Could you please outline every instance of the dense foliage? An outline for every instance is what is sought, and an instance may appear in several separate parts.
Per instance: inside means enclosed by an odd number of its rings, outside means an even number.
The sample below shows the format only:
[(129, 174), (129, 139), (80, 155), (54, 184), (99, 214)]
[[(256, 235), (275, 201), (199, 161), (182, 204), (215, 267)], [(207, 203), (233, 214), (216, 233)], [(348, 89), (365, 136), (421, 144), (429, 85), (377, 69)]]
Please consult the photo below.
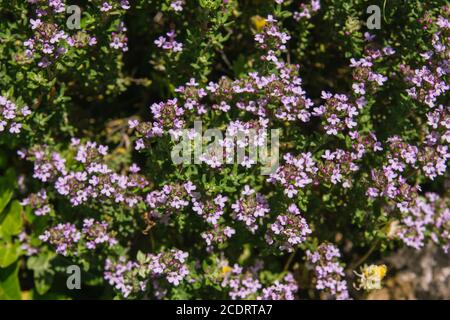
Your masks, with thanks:
[[(364, 298), (367, 291), (379, 288), (390, 266), (375, 264), (384, 255), (406, 245), (421, 251), (427, 241), (433, 241), (447, 253), (450, 245), (450, 220), (447, 161), (450, 138), (449, 70), (450, 8), (446, 0), (347, 0), (129, 0), (0, 0), (0, 299), (124, 298), (129, 299), (335, 299)], [(279, 166), (267, 175), (262, 173), (263, 164), (246, 157), (239, 163), (225, 151), (226, 163), (213, 152), (203, 152), (198, 161), (173, 162), (172, 151), (187, 129), (193, 129), (195, 121), (201, 121), (203, 131), (215, 127), (232, 136), (219, 141), (224, 149), (240, 145), (248, 149), (260, 147), (268, 139), (263, 133), (279, 128)], [(81, 267), (81, 289), (69, 290), (66, 285), (68, 267), (74, 265)], [(381, 28), (369, 30), (367, 6), (379, 6)], [(195, 140), (199, 132), (188, 131), (188, 144)], [(251, 129), (256, 130), (256, 137), (239, 139)], [(81, 9), (78, 27), (75, 7)]]

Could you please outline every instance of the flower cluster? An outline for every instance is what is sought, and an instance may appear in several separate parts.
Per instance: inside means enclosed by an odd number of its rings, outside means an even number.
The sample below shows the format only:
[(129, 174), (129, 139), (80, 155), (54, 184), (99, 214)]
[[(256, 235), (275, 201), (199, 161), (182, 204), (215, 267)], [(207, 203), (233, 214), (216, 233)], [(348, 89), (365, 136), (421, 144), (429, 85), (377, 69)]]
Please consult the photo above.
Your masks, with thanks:
[(386, 47), (382, 50), (376, 49), (367, 49), (366, 56), (358, 60), (352, 58), (350, 66), (353, 70), (353, 78), (354, 82), (352, 86), (353, 91), (353, 95), (339, 94), (333, 94), (322, 90), (321, 98), (325, 100), (325, 104), (319, 106), (314, 108), (312, 114), (316, 116), (320, 116), (323, 120), (323, 127), (328, 135), (336, 135), (339, 133), (349, 132), (352, 139), (357, 133), (358, 121), (357, 117), (361, 112), (367, 103), (366, 95), (369, 91), (373, 92), (387, 81), (387, 77), (373, 70), (375, 62), (385, 56), (389, 56), (394, 54), (395, 50), (390, 47)]
[[(426, 62), (419, 68), (413, 69), (403, 64), (401, 67), (406, 79), (412, 86), (407, 91), (409, 96), (418, 101), (425, 104), (431, 108), (435, 107), (438, 98), (445, 95), (450, 88), (447, 79), (450, 69), (450, 65), (448, 59), (450, 49), (448, 45), (449, 41), (450, 28), (450, 24), (449, 20), (440, 15), (434, 22), (432, 19), (431, 23), (438, 27), (438, 31), (432, 35), (432, 47), (427, 51), (420, 54)], [(428, 22), (423, 21), (424, 25)], [(448, 15), (448, 6), (447, 13)]]
[(213, 200), (208, 200), (204, 201), (197, 199), (193, 198), (193, 210), (207, 222), (211, 228), (201, 234), (201, 236), (205, 241), (207, 245), (208, 250), (212, 251), (214, 245), (218, 245), (222, 244), (236, 232), (232, 227), (224, 225), (220, 219), (224, 212), (225, 204), (228, 200), (228, 198), (221, 195), (217, 195)]
[(29, 235), (24, 231), (23, 231), (18, 235), (18, 239), (20, 243), (20, 247), (26, 256), (32, 256), (38, 254), (40, 250), (37, 246), (33, 245), (33, 244)]
[(365, 154), (369, 151), (377, 152), (382, 150), (381, 144), (373, 133), (366, 135), (359, 135), (357, 132), (354, 137), (354, 142), (352, 146), (353, 151), (348, 151), (341, 149), (337, 149), (333, 151), (326, 149), (321, 156), (322, 161), (318, 161), (317, 166), (318, 167), (317, 178), (323, 181), (327, 181), (334, 185), (341, 184), (343, 188), (350, 188), (353, 184), (352, 180), (353, 178), (353, 174), (358, 171), (360, 167), (357, 162), (362, 159)]
[(109, 226), (105, 221), (100, 222), (93, 219), (84, 219), (83, 223), (83, 227), (81, 231), (77, 229), (75, 225), (70, 223), (61, 223), (45, 231), (39, 238), (40, 240), (48, 243), (56, 247), (56, 253), (66, 256), (70, 253), (76, 255), (79, 253), (75, 246), (79, 243), (89, 250), (93, 250), (100, 244), (108, 244), (109, 247), (117, 244), (117, 240), (112, 236), (108, 230)]
[(353, 70), (353, 78), (354, 82), (352, 86), (353, 92), (356, 96), (363, 97), (369, 92), (373, 92), (384, 84), (388, 80), (387, 77), (379, 73), (373, 71), (375, 63), (382, 58), (388, 56), (395, 54), (395, 50), (391, 47), (386, 47), (382, 49), (375, 49), (369, 46), (366, 50), (366, 55), (358, 60), (351, 58), (350, 62), (350, 66)]
[(127, 261), (126, 257), (121, 257), (115, 261), (108, 258), (105, 263), (104, 274), (104, 279), (113, 287), (120, 292), (121, 292), (124, 297), (127, 297), (134, 292), (145, 288), (145, 281), (141, 281), (134, 287), (135, 278), (133, 272), (139, 265), (135, 262), (131, 261)]
[[(168, 133), (172, 135), (179, 136), (187, 121), (195, 116), (201, 116), (210, 111), (226, 113), (234, 108), (245, 111), (259, 117), (259, 121), (244, 123), (237, 121), (230, 123), (229, 130), (246, 130), (249, 125), (264, 128), (268, 126), (268, 119), (287, 121), (296, 121), (309, 122), (311, 114), (312, 100), (306, 97), (306, 93), (302, 87), (302, 79), (297, 75), (299, 66), (284, 63), (276, 52), (285, 50), (285, 45), (290, 37), (287, 33), (281, 32), (274, 17), (269, 16), (266, 21), (263, 32), (254, 36), (259, 47), (267, 51), (267, 56), (262, 56), (262, 60), (275, 64), (277, 71), (266, 74), (251, 72), (239, 79), (233, 81), (224, 77), (217, 82), (210, 82), (203, 88), (194, 78), (184, 85), (177, 88), (178, 97), (167, 101), (153, 104), (150, 109), (153, 117), (156, 121), (140, 123), (137, 119), (130, 122), (130, 128), (136, 129), (141, 138), (136, 141), (136, 150), (145, 148), (145, 139)], [(164, 36), (156, 41), (158, 46), (163, 47), (167, 45), (171, 48), (173, 47)], [(206, 157), (205, 162), (215, 162)], [(246, 166), (252, 165), (245, 162)], [(207, 106), (208, 101), (211, 105)]]
[(276, 172), (270, 175), (268, 181), (275, 184), (279, 184), (284, 188), (284, 192), (289, 198), (293, 198), (300, 190), (314, 181), (314, 177), (318, 169), (315, 162), (312, 157), (312, 153), (303, 153), (296, 157), (289, 153), (284, 155), (285, 164), (279, 167)]
[(301, 243), (305, 242), (306, 238), (312, 231), (306, 221), (301, 215), (300, 211), (294, 203), (288, 206), (287, 213), (278, 215), (275, 222), (269, 226), (266, 236), (266, 240), (269, 245), (275, 245), (282, 251), (292, 252)]
[(128, 0), (121, 0), (119, 1), (103, 1), (103, 2), (100, 8), (100, 11), (106, 13), (111, 11), (114, 10), (120, 9), (127, 10), (130, 8), (130, 4)]
[(170, 4), (170, 6), (174, 11), (179, 12), (183, 11), (183, 8), (185, 4), (185, 0), (172, 0)]
[(82, 235), (75, 225), (70, 223), (61, 223), (57, 225), (44, 232), (39, 238), (42, 241), (47, 242), (56, 247), (56, 253), (66, 256), (73, 250), (75, 245), (80, 241)]
[[(239, 165), (248, 169), (256, 165), (258, 148), (266, 148), (268, 136), (266, 120), (259, 119), (259, 120), (244, 122), (239, 120), (230, 122), (227, 126), (225, 133), (225, 137), (217, 140), (214, 144), (205, 147), (206, 150), (199, 156), (199, 160), (212, 168), (219, 168), (225, 163), (232, 163), (236, 160)], [(190, 135), (188, 133), (188, 140), (195, 141), (197, 133)], [(259, 160), (264, 160), (261, 156)], [(217, 107), (214, 104), (212, 108)]]
[(236, 263), (232, 268), (227, 265), (222, 266), (223, 272), (223, 279), (221, 282), (221, 287), (229, 289), (229, 295), (232, 300), (245, 299), (270, 300), (293, 300), (298, 289), (298, 286), (292, 274), (290, 273), (286, 274), (281, 280), (276, 280), (268, 286), (266, 288), (258, 277), (258, 273), (263, 266), (256, 264), (255, 266), (245, 269)]
[(421, 171), (425, 176), (432, 180), (438, 176), (443, 175), (446, 171), (446, 164), (447, 160), (450, 156), (448, 152), (448, 146), (432, 143), (419, 147), (405, 143), (399, 136), (393, 136), (388, 139), (389, 145), (387, 157), (387, 161), (382, 170), (376, 169), (372, 170), (372, 183), (367, 192), (368, 196), (373, 198), (383, 196), (395, 201), (398, 208), (402, 211), (406, 211), (417, 197), (420, 190), (420, 186), (412, 186), (407, 182), (406, 174), (410, 175)]
[(65, 165), (66, 161), (59, 153), (55, 152), (49, 152), (47, 146), (37, 146), (24, 151), (22, 150), (18, 151), (19, 158), (31, 160), (34, 162), (33, 174), (33, 178), (37, 179), (42, 182), (49, 182), (54, 180), (60, 175), (66, 175), (67, 173)]
[(431, 132), (426, 139), (432, 144), (438, 144), (439, 142), (449, 144), (450, 142), (450, 107), (444, 107), (443, 105), (439, 105), (438, 107), (428, 113), (427, 114), (427, 124)]
[(51, 203), (50, 205), (49, 200), (46, 192), (45, 189), (42, 189), (36, 193), (31, 194), (26, 198), (21, 201), (21, 205), (26, 206), (30, 206), (33, 210), (34, 214), (37, 216), (41, 216), (46, 215), (51, 212), (52, 208)]
[[(164, 129), (169, 130), (169, 133), (175, 133), (173, 132), (180, 129), (184, 126), (185, 122), (182, 117), (188, 109), (184, 108), (178, 104), (178, 99), (171, 99), (166, 102), (162, 102), (153, 104), (150, 109), (155, 120), (153, 123), (147, 122), (140, 123), (138, 120), (130, 121), (129, 125), (133, 130), (135, 127), (138, 133), (145, 138), (150, 138), (156, 136), (162, 136), (164, 132)], [(136, 150), (142, 149), (145, 147), (143, 138), (136, 140)]]
[[(54, 17), (65, 13), (65, 3), (59, 0), (49, 0), (47, 6), (41, 5), (36, 10), (37, 19), (30, 19), (30, 26), (33, 32), (33, 36), (24, 42), (26, 57), (30, 59), (39, 58), (38, 66), (42, 68), (46, 68), (52, 64), (60, 57), (66, 54), (69, 47), (75, 47), (92, 46), (97, 44), (97, 39), (83, 31), (78, 32), (75, 36), (68, 35), (56, 21)], [(32, 3), (37, 3), (37, 1), (28, 1)]]
[(250, 270), (244, 273), (242, 267), (238, 265), (234, 265), (230, 273), (226, 276), (221, 284), (222, 287), (228, 287), (231, 289), (229, 293), (230, 298), (234, 300), (241, 299), (247, 299), (257, 295), (262, 286), (259, 280), (255, 275), (255, 273)]
[(197, 213), (200, 216), (207, 222), (213, 225), (217, 224), (220, 218), (224, 213), (225, 204), (228, 199), (222, 195), (218, 195), (211, 201), (200, 201), (193, 198), (193, 211)]
[(344, 94), (332, 94), (328, 92), (322, 92), (322, 99), (326, 100), (325, 104), (315, 108), (314, 109), (313, 115), (322, 117), (325, 119), (324, 124), (324, 129), (328, 135), (336, 135), (345, 130), (353, 130), (357, 125), (355, 118), (359, 113), (359, 109), (363, 108), (366, 102), (363, 98), (358, 99), (355, 106), (352, 102), (348, 101), (348, 96)]
[(299, 21), (303, 19), (311, 19), (313, 13), (317, 12), (321, 7), (320, 0), (311, 0), (309, 4), (305, 4), (305, 3), (300, 4), (300, 11), (294, 11), (293, 14), (293, 18), (297, 21)]
[(150, 207), (149, 220), (157, 220), (164, 224), (170, 224), (170, 219), (174, 212), (178, 212), (189, 207), (199, 216), (204, 220), (209, 228), (200, 234), (205, 241), (209, 251), (213, 250), (213, 245), (222, 244), (235, 233), (234, 228), (224, 224), (221, 218), (224, 214), (225, 205), (228, 199), (222, 195), (218, 195), (212, 199), (201, 199), (199, 193), (195, 192), (196, 186), (190, 182), (182, 184), (164, 185), (161, 190), (154, 190), (147, 194), (146, 199), (146, 204)]
[(168, 37), (162, 36), (161, 36), (156, 40), (154, 42), (157, 46), (158, 47), (168, 51), (175, 52), (173, 53), (181, 52), (183, 49), (183, 44), (175, 40), (176, 36), (176, 34), (175, 30), (172, 30), (165, 35)]
[(150, 277), (155, 278), (159, 278), (163, 277), (169, 284), (173, 284), (174, 286), (178, 286), (182, 280), (186, 278), (189, 274), (189, 270), (186, 264), (186, 261), (188, 257), (188, 253), (176, 249), (172, 249), (169, 251), (160, 253), (155, 255), (150, 254), (147, 258), (148, 263), (147, 267), (150, 273)]
[(94, 250), (99, 244), (106, 243), (110, 246), (116, 245), (117, 241), (108, 231), (109, 226), (107, 222), (103, 221), (96, 221), (91, 218), (89, 219), (84, 219), (83, 223), (83, 227), (81, 231), (83, 235), (83, 239), (85, 240), (87, 249)]
[(34, 177), (44, 182), (51, 182), (59, 195), (67, 197), (72, 205), (77, 206), (91, 201), (95, 201), (117, 203), (123, 203), (129, 207), (133, 207), (143, 202), (142, 196), (135, 194), (132, 189), (141, 189), (145, 187), (150, 183), (142, 176), (138, 174), (140, 168), (135, 164), (128, 168), (129, 174), (125, 175), (114, 172), (104, 161), (108, 148), (102, 145), (98, 145), (94, 142), (88, 142), (85, 144), (80, 144), (79, 140), (74, 139), (72, 145), (76, 152), (73, 167), (79, 169), (69, 171), (70, 168), (66, 168), (66, 161), (58, 152), (50, 152), (48, 147), (44, 146), (37, 146), (25, 152), (21, 152), (21, 156), (31, 161), (34, 161)]
[(219, 225), (215, 225), (210, 229), (201, 233), (201, 237), (205, 240), (207, 247), (207, 251), (212, 251), (214, 247), (214, 245), (219, 245), (223, 244), (230, 238), (235, 234), (235, 229), (229, 226), (226, 226), (222, 224), (217, 224)]
[(423, 197), (417, 197), (412, 205), (408, 209), (404, 211), (392, 232), (392, 237), (399, 239), (407, 245), (418, 250), (424, 246), (426, 240), (429, 236), (436, 243), (441, 246), (446, 253), (450, 246), (450, 234), (449, 230), (450, 217), (450, 213), (447, 202), (434, 193), (428, 193)]
[(367, 190), (367, 195), (372, 198), (385, 197), (401, 211), (400, 219), (403, 225), (399, 237), (408, 245), (418, 249), (422, 247), (425, 238), (426, 226), (437, 222), (435, 209), (425, 202), (419, 197), (421, 188), (412, 178), (421, 175), (431, 180), (446, 174), (447, 168), (447, 160), (450, 156), (448, 149), (450, 125), (447, 106), (437, 104), (439, 97), (445, 94), (449, 87), (445, 81), (449, 69), (447, 59), (443, 58), (448, 54), (448, 29), (448, 20), (440, 16), (435, 20), (431, 19), (425, 23), (434, 24), (440, 30), (432, 36), (431, 43), (432, 49), (420, 55), (425, 61), (421, 68), (413, 69), (407, 65), (401, 65), (400, 70), (408, 83), (414, 85), (406, 90), (409, 96), (431, 108), (426, 115), (426, 126), (422, 127), (419, 142), (409, 143), (399, 136), (392, 136), (387, 139), (388, 146), (385, 162), (381, 169), (372, 169), (372, 179), (371, 184)]
[(128, 39), (126, 35), (127, 28), (123, 22), (120, 22), (116, 27), (116, 31), (115, 31), (111, 33), (111, 38), (110, 47), (116, 49), (116, 50), (120, 50), (124, 52), (128, 51)]
[(270, 212), (270, 208), (266, 199), (263, 195), (257, 192), (246, 184), (241, 192), (241, 196), (232, 206), (234, 213), (235, 219), (244, 223), (247, 229), (254, 233), (259, 228), (258, 220), (261, 220), (264, 216)]
[(262, 293), (257, 299), (260, 300), (295, 300), (295, 294), (298, 290), (298, 285), (293, 276), (290, 272), (284, 276), (282, 280), (277, 280), (271, 285), (265, 288), (263, 288)]
[(433, 204), (435, 208), (435, 213), (434, 220), (432, 228), (431, 239), (436, 243), (440, 245), (444, 251), (444, 252), (448, 253), (450, 248), (450, 211), (448, 202), (436, 195), (429, 197)]
[(30, 109), (27, 106), (19, 107), (14, 103), (5, 97), (0, 95), (0, 133), (7, 131), (12, 134), (20, 134), (22, 127), (22, 123), (31, 113)]
[(150, 254), (139, 257), (137, 262), (133, 261), (128, 261), (124, 256), (115, 261), (108, 259), (106, 261), (104, 277), (111, 285), (121, 292), (125, 298), (132, 294), (139, 294), (146, 290), (149, 283), (153, 286), (155, 297), (161, 299), (163, 291), (162, 286), (167, 285), (171, 285), (176, 286), (180, 285), (181, 281), (185, 280), (189, 274), (189, 270), (187, 266), (187, 261), (188, 253), (176, 249), (172, 249), (155, 254)]
[(270, 14), (265, 21), (265, 24), (262, 30), (262, 32), (255, 35), (255, 40), (257, 45), (260, 49), (267, 50), (268, 56), (264, 57), (270, 61), (277, 62), (277, 59), (273, 50), (285, 51), (286, 47), (287, 41), (291, 38), (289, 34), (280, 30), (279, 26), (276, 19)]
[(163, 223), (168, 224), (171, 216), (174, 212), (178, 212), (189, 205), (194, 193), (196, 186), (189, 182), (181, 184), (164, 185), (161, 190), (155, 190), (147, 194), (145, 201), (151, 210), (149, 216), (153, 219), (157, 219)]
[(349, 295), (346, 280), (344, 280), (345, 275), (344, 270), (338, 259), (342, 256), (341, 255), (338, 248), (331, 244), (323, 243), (314, 251), (309, 250), (306, 252), (307, 262), (311, 264), (314, 272), (315, 277), (316, 289), (323, 292), (328, 295), (339, 300), (344, 300), (349, 299)]

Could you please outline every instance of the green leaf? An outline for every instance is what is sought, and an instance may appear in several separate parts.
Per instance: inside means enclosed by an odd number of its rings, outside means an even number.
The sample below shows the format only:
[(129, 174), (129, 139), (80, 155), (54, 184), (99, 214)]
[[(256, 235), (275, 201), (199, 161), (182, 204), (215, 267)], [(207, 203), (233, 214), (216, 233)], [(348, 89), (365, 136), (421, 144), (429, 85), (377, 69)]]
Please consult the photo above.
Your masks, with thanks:
[(20, 254), (20, 248), (18, 243), (2, 242), (0, 242), (0, 268), (5, 268), (12, 264), (15, 260), (16, 261)]
[(19, 262), (15, 263), (6, 268), (0, 268), (0, 300), (21, 300), (21, 290), (18, 276), (19, 266)]
[(55, 254), (51, 252), (47, 251), (42, 251), (39, 255), (30, 257), (27, 262), (27, 268), (36, 271), (41, 271), (50, 268), (50, 264), (51, 260), (55, 257)]
[(51, 268), (51, 262), (55, 256), (55, 254), (51, 252), (41, 252), (39, 255), (30, 257), (27, 262), (27, 268), (34, 271), (34, 281), (36, 290), (39, 295), (43, 295), (50, 289), (53, 282), (54, 272)]
[(22, 229), (23, 223), (21, 214), (22, 208), (19, 202), (16, 200), (11, 203), (9, 209), (2, 213), (0, 213), (0, 235), (1, 237), (16, 235), (20, 233)]
[(50, 289), (52, 285), (54, 276), (54, 271), (41, 271), (39, 272), (35, 272), (34, 277), (35, 288), (38, 294), (42, 295), (48, 292)]
[(140, 263), (145, 263), (147, 258), (145, 254), (139, 250), (137, 253), (137, 261)]
[(0, 213), (5, 209), (12, 197), (14, 188), (15, 186), (15, 175), (13, 170), (8, 170), (4, 176), (0, 178)]

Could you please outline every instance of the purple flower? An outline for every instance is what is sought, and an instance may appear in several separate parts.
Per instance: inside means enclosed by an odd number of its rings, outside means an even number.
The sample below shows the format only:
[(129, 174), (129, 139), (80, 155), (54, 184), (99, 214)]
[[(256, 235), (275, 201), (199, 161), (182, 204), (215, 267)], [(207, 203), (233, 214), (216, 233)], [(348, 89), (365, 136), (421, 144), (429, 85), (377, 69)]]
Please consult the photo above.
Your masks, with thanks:
[(297, 194), (299, 190), (312, 183), (317, 171), (316, 163), (312, 158), (312, 153), (303, 153), (296, 157), (288, 153), (284, 155), (285, 164), (277, 168), (276, 172), (270, 175), (269, 182), (281, 184), (285, 188), (284, 192), (289, 198), (293, 198)]
[(21, 205), (26, 206), (30, 206), (33, 210), (34, 208), (34, 214), (37, 216), (42, 216), (46, 215), (51, 212), (52, 208), (52, 207), (49, 203), (47, 194), (45, 190), (41, 189), (40, 191), (34, 194), (31, 194), (21, 202)]
[(263, 218), (266, 214), (270, 212), (270, 209), (267, 201), (263, 195), (250, 188), (247, 184), (241, 192), (241, 198), (239, 199), (231, 206), (234, 212), (234, 216), (236, 220), (244, 222), (245, 226), (253, 233), (258, 229), (258, 219)]
[(31, 112), (27, 105), (20, 108), (14, 103), (3, 96), (0, 96), (0, 134), (5, 131), (8, 130), (9, 133), (14, 134), (20, 134), (22, 127), (22, 123), (31, 113)]
[(92, 219), (83, 219), (83, 226), (82, 230), (83, 238), (86, 243), (86, 247), (91, 250), (95, 249), (99, 244), (106, 243), (110, 246), (117, 244), (117, 240), (111, 236), (108, 230), (109, 225), (104, 221), (99, 222)]
[(38, 238), (42, 241), (47, 242), (56, 247), (56, 253), (66, 256), (73, 250), (76, 243), (80, 241), (82, 234), (76, 229), (75, 225), (68, 223), (63, 224), (61, 223), (54, 227), (47, 230)]
[(177, 52), (181, 52), (183, 48), (183, 45), (175, 40), (176, 36), (175, 30), (172, 30), (166, 34), (167, 38), (165, 36), (161, 36), (156, 40), (154, 42), (157, 46), (158, 47), (175, 53)]
[(334, 298), (341, 300), (345, 300), (349, 299), (349, 295), (345, 278), (344, 270), (343, 266), (339, 263), (340, 253), (337, 247), (331, 244), (323, 243), (314, 251), (309, 250), (306, 252), (307, 256), (307, 262), (312, 265), (315, 277), (316, 289), (324, 292)]
[(275, 245), (282, 251), (292, 252), (297, 246), (305, 241), (307, 236), (312, 232), (305, 219), (301, 216), (300, 211), (295, 204), (290, 204), (286, 213), (278, 216), (275, 221), (269, 227), (266, 234), (266, 240), (269, 245)]

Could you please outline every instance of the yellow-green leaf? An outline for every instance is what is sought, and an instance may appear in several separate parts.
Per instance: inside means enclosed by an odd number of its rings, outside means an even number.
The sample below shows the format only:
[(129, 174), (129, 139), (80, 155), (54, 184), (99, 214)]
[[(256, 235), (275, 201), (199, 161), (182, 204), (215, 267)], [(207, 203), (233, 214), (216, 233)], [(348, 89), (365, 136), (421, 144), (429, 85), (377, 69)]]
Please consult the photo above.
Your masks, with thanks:
[(0, 236), (5, 237), (19, 234), (21, 232), (23, 223), (21, 214), (22, 208), (19, 202), (16, 200), (10, 204), (9, 208), (2, 213), (0, 213)]
[(19, 262), (15, 263), (6, 268), (0, 268), (0, 300), (21, 300), (21, 290), (18, 276), (19, 266)]
[(2, 242), (0, 242), (0, 268), (5, 268), (7, 267), (16, 261), (20, 254), (20, 248), (18, 243)]

